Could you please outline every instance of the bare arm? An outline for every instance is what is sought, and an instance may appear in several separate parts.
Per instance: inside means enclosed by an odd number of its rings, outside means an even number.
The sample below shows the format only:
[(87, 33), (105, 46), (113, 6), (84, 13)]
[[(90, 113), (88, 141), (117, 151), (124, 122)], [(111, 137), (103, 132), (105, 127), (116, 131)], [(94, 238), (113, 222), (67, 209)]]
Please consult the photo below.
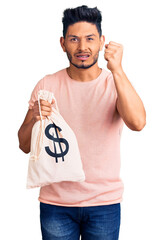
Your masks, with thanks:
[(105, 51), (104, 56), (107, 61), (108, 61), (107, 65), (108, 69), (112, 72), (117, 92), (117, 110), (127, 126), (132, 130), (138, 131), (142, 130), (146, 123), (146, 112), (143, 104), (142, 101), (131, 84), (123, 70), (121, 62), (122, 60), (123, 50), (123, 46), (110, 40), (109, 44), (105, 44)]
[(19, 143), (19, 147), (23, 152), (28, 153), (30, 152), (30, 146), (31, 136), (32, 128), (35, 122), (33, 118), (33, 115), (32, 110), (29, 109), (24, 120), (24, 121), (21, 126), (18, 132)]
[(117, 109), (119, 113), (123, 119), (126, 124), (131, 130), (138, 131), (142, 130), (146, 123), (146, 114), (144, 106), (142, 101), (131, 84), (123, 70), (121, 69), (120, 71), (114, 72), (113, 71), (113, 75), (117, 91), (118, 96), (117, 101)]
[[(36, 101), (32, 109), (29, 109), (23, 122), (18, 132), (19, 146), (19, 147), (24, 153), (28, 153), (30, 152), (31, 136), (32, 128), (36, 121), (37, 121), (41, 120), (40, 116), (39, 111), (38, 101)], [(51, 115), (52, 108), (51, 105), (52, 103), (53, 105), (54, 101), (50, 104), (49, 102), (42, 100), (41, 101), (41, 111), (43, 119), (47, 118), (45, 117)]]

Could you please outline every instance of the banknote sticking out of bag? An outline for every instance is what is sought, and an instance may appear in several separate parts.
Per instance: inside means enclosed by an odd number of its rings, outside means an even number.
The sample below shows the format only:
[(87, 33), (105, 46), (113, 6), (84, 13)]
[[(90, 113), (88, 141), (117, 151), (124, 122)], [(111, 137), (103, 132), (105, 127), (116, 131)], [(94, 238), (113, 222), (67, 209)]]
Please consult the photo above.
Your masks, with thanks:
[[(29, 161), (28, 168), (27, 183), (26, 188), (32, 188), (39, 187), (51, 184), (56, 182), (67, 181), (80, 182), (85, 181), (85, 174), (83, 168), (77, 140), (75, 135), (73, 131), (61, 115), (58, 108), (56, 100), (53, 93), (45, 90), (39, 90), (38, 93), (38, 99), (39, 109), (41, 120), (36, 122), (32, 128), (30, 156)], [(42, 99), (51, 103), (54, 98), (55, 102), (52, 107), (52, 114), (45, 119), (43, 119), (41, 113), (40, 100)]]

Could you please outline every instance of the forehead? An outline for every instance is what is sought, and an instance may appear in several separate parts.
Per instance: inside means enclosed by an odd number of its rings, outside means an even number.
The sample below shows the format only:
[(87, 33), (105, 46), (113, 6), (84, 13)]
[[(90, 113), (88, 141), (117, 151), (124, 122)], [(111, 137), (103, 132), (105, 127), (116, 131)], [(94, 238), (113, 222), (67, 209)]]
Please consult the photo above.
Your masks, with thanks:
[(78, 22), (74, 24), (69, 26), (67, 30), (67, 34), (65, 35), (75, 35), (80, 37), (85, 36), (92, 34), (99, 35), (96, 25), (91, 23), (85, 22)]

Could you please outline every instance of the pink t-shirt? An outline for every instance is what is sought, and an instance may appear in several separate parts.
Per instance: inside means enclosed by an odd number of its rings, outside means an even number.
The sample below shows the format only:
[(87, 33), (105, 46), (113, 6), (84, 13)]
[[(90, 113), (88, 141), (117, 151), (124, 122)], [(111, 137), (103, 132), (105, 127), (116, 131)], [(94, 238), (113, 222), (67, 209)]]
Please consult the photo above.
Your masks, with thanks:
[(50, 204), (68, 206), (92, 206), (112, 204), (121, 202), (124, 188), (123, 182), (120, 178), (120, 139), (124, 122), (118, 113), (116, 107), (116, 103), (117, 93), (112, 73), (104, 69), (96, 79), (85, 82), (78, 81), (71, 79), (67, 73), (66, 69), (63, 69), (55, 73), (47, 75), (37, 83), (32, 93), (29, 103), (29, 107), (31, 110), (33, 104), (37, 99), (37, 94), (38, 90), (43, 89), (53, 92), (59, 108), (60, 113), (65, 120), (75, 133), (78, 143), (79, 149), (86, 178), (84, 182), (77, 182), (65, 181), (51, 184), (47, 186), (41, 187), (40, 192), (39, 201)]

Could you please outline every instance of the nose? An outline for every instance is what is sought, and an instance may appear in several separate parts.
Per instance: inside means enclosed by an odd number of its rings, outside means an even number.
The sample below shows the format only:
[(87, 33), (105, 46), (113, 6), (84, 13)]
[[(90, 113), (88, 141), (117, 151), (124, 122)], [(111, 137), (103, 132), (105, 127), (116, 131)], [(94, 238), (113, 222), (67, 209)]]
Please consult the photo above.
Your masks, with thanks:
[(86, 39), (82, 39), (79, 41), (78, 50), (82, 52), (83, 52), (87, 50), (87, 44), (85, 40)]

